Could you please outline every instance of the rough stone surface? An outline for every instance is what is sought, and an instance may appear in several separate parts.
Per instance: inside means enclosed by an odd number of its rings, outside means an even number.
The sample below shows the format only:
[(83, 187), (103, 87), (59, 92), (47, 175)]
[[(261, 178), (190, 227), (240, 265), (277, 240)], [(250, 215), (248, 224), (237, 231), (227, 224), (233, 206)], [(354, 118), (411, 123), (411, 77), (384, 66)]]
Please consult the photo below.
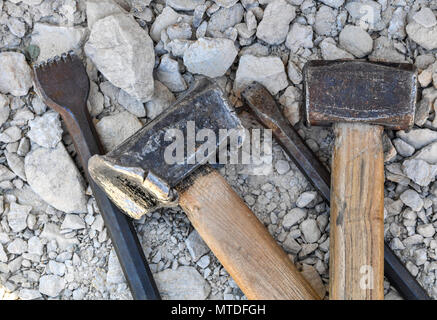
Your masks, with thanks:
[(196, 230), (192, 231), (188, 237), (185, 242), (188, 250), (192, 258), (195, 262), (199, 260), (200, 258), (201, 257), (210, 251), (209, 249), (200, 236)]
[(93, 25), (89, 39), (84, 48), (87, 55), (93, 62), (101, 73), (116, 86), (122, 89), (132, 96), (141, 101), (149, 101), (153, 95), (153, 77), (152, 73), (155, 61), (155, 57), (153, 47), (153, 43), (149, 36), (136, 22), (131, 16), (124, 14), (115, 14), (99, 20)]
[(233, 41), (226, 39), (221, 39), (201, 38), (189, 46), (185, 52), (183, 58), (184, 63), (188, 71), (193, 73), (207, 76), (212, 78), (224, 75), (234, 61), (238, 52), (235, 47)]
[(161, 82), (169, 89), (173, 92), (180, 92), (186, 90), (188, 87), (185, 80), (182, 76), (179, 70), (179, 66), (178, 62), (170, 57), (170, 55), (166, 54), (161, 58), (161, 62), (156, 72), (157, 79)]
[(321, 233), (317, 225), (317, 224), (316, 220), (312, 219), (307, 219), (309, 220), (304, 220), (300, 225), (300, 229), (306, 241), (306, 242), (311, 243), (317, 242), (321, 236)]
[(39, 283), (39, 292), (50, 297), (57, 297), (65, 287), (65, 280), (62, 278), (58, 276), (54, 275), (45, 275), (40, 278)]
[[(40, 147), (33, 150), (25, 156), (25, 173), (29, 184), (36, 193), (45, 201), (52, 206), (61, 211), (68, 213), (82, 213), (87, 211), (86, 206), (86, 200), (83, 179), (62, 143), (59, 143), (56, 148), (48, 149)], [(63, 183), (59, 183), (59, 176), (64, 177)]]
[(361, 58), (367, 55), (372, 51), (373, 45), (373, 41), (369, 34), (365, 31), (358, 27), (350, 25), (347, 25), (341, 32), (339, 36), (339, 42), (342, 47), (346, 50), (351, 53), (358, 58)]
[(268, 4), (264, 12), (263, 18), (259, 24), (257, 29), (256, 36), (260, 39), (270, 44), (280, 44), (285, 41), (287, 35), (290, 22), (296, 17), (295, 8), (287, 3), (285, 0), (275, 0)]
[(8, 223), (10, 228), (15, 232), (19, 232), (27, 228), (27, 218), (32, 208), (31, 206), (21, 205), (20, 205), (16, 203), (11, 203), (9, 212), (7, 216)]
[(150, 101), (146, 102), (145, 107), (147, 111), (147, 118), (153, 119), (158, 116), (161, 112), (171, 105), (175, 100), (173, 93), (164, 85), (160, 81), (155, 81), (155, 86), (154, 95)]
[(297, 22), (293, 23), (287, 36), (285, 44), (291, 51), (296, 52), (300, 47), (307, 48), (313, 48), (313, 30), (311, 26), (307, 25), (303, 25)]
[(415, 211), (419, 211), (423, 206), (423, 201), (422, 199), (416, 191), (409, 189), (405, 191), (400, 195), (400, 197), (401, 201), (407, 206), (414, 210)]
[(0, 74), (0, 92), (5, 94), (9, 93), (15, 96), (21, 96), (26, 95), (29, 90), (32, 86), (31, 71), (30, 67), (27, 64), (24, 55), (20, 53), (16, 52), (0, 52), (0, 70), (2, 71)]
[(428, 50), (432, 50), (437, 48), (437, 25), (427, 28), (420, 24), (412, 20), (406, 27), (406, 31), (409, 37), (418, 44), (424, 48)]
[(43, 147), (50, 148), (55, 148), (57, 144), (61, 141), (63, 131), (61, 127), (61, 123), (59, 119), (59, 114), (55, 112), (48, 112), (41, 116), (37, 117), (33, 120), (29, 121), (29, 125), (30, 129), (26, 135), (34, 142)]

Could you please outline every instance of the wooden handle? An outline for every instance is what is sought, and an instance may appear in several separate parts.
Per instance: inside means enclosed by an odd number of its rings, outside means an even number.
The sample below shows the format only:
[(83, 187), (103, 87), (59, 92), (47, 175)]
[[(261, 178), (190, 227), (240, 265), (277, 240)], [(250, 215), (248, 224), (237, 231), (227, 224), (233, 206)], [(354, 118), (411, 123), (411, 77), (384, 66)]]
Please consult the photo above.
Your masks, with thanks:
[(353, 124), (339, 123), (334, 125), (335, 141), (332, 164), (331, 185), (330, 254), (330, 299), (341, 300), (376, 300), (383, 299), (384, 233), (383, 224), (384, 170), (382, 139), (383, 127), (364, 124)]
[(317, 294), (292, 263), (286, 253), (281, 249), (262, 224), (240, 198), (227, 183), (223, 177), (214, 170), (208, 169), (200, 174), (194, 175), (185, 187), (178, 188), (180, 199), (179, 204), (185, 212), (193, 225), (203, 239), (247, 297), (249, 299), (319, 299)]

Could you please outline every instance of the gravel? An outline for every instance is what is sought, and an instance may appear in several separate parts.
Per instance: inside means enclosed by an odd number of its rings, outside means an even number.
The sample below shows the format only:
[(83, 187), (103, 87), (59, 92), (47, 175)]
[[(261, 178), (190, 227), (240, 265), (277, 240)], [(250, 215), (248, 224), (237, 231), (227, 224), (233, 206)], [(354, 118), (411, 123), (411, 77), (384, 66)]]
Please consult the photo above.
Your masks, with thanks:
[[(261, 82), (273, 94), (285, 116), (325, 165), (329, 168), (333, 139), (331, 128), (305, 127), (301, 110), (303, 102), (302, 68), (307, 60), (362, 59), (414, 63), (418, 70), (419, 92), (414, 127), (408, 131), (385, 130), (385, 239), (411, 272), (433, 298), (437, 298), (436, 258), (437, 238), (437, 60), (437, 8), (434, 2), (409, 0), (393, 2), (365, 0), (257, 0), (197, 0), (137, 1), (91, 0), (77, 4), (70, 1), (13, 0), (0, 2), (0, 156), (0, 299), (132, 299), (97, 205), (86, 182), (71, 139), (61, 119), (41, 101), (32, 85), (30, 62), (39, 62), (64, 51), (73, 50), (83, 59), (90, 79), (88, 107), (105, 150), (109, 151), (164, 111), (197, 77), (208, 76), (216, 79), (236, 108), (241, 107), (240, 91), (251, 81)], [(329, 207), (275, 141), (272, 148), (272, 166), (226, 165), (219, 171), (253, 211), (321, 296), (327, 296), (329, 277)], [(246, 298), (193, 228), (186, 216), (178, 207), (158, 210), (134, 223), (161, 293), (165, 299), (218, 299), (241, 300)], [(399, 299), (399, 294), (385, 281), (385, 299)], [(248, 127), (257, 127), (252, 119), (247, 118)]]

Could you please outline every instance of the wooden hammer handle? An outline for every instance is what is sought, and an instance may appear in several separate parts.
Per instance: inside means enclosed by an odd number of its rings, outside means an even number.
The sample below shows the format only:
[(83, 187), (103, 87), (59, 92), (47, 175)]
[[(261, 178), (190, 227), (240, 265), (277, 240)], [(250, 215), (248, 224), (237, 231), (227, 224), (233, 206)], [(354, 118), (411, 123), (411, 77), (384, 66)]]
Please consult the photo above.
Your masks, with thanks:
[(382, 142), (383, 127), (364, 124), (338, 123), (334, 125), (335, 141), (332, 164), (331, 185), (330, 253), (330, 299), (363, 300), (376, 300), (383, 299), (384, 236), (383, 221), (384, 191), (384, 160)]
[(319, 299), (317, 294), (292, 263), (287, 255), (278, 245), (263, 225), (233, 190), (219, 173), (211, 168), (200, 174), (194, 174), (190, 179), (187, 186), (178, 189), (180, 199), (179, 204), (188, 216), (194, 227), (241, 289), (249, 299)]

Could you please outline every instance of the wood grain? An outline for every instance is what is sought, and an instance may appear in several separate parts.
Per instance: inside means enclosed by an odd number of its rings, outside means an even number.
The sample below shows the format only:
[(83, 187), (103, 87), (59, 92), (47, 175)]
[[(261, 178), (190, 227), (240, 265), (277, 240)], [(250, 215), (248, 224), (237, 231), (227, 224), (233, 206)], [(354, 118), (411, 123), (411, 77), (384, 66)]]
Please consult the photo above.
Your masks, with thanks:
[(383, 225), (384, 171), (382, 140), (383, 127), (364, 124), (338, 123), (333, 126), (336, 138), (333, 153), (331, 183), (330, 257), (330, 299), (337, 300), (376, 300), (383, 299), (384, 233)]
[(180, 205), (197, 231), (241, 289), (249, 299), (319, 299), (317, 294), (296, 268), (287, 255), (278, 245), (262, 224), (229, 185), (221, 175), (214, 170), (210, 170), (204, 174), (195, 176), (188, 186), (179, 189)]

